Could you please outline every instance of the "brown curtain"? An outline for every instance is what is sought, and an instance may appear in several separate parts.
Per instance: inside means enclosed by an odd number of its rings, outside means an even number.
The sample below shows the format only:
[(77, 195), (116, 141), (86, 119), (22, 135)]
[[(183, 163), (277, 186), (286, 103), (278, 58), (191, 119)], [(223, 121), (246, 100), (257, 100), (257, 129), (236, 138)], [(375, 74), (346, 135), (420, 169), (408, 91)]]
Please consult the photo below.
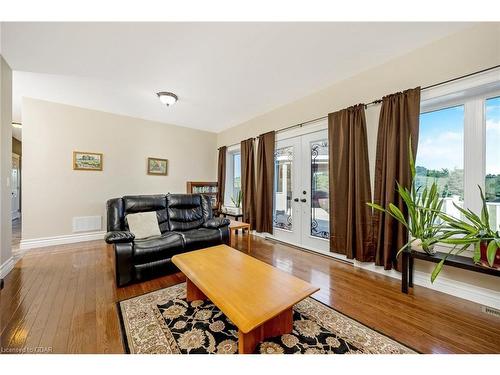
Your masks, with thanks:
[(218, 163), (217, 192), (217, 208), (220, 212), (221, 207), (224, 203), (225, 187), (226, 165), (226, 155), (227, 147), (223, 146), (218, 149)]
[[(376, 158), (374, 202), (386, 208), (391, 203), (395, 204), (407, 216), (405, 206), (396, 191), (396, 181), (402, 185), (409, 188), (411, 180), (411, 173), (409, 165), (408, 152), (409, 140), (411, 135), (413, 155), (416, 155), (418, 139), (420, 104), (420, 87), (388, 96), (383, 98), (379, 121)], [(375, 261), (376, 265), (383, 266), (387, 270), (393, 267), (400, 270), (396, 257), (398, 250), (407, 242), (408, 234), (405, 228), (389, 215), (374, 211), (374, 242), (376, 246)]]
[(371, 194), (366, 127), (365, 110), (364, 105), (360, 104), (328, 115), (329, 159), (330, 213), (330, 251), (344, 254), (350, 259), (354, 258), (360, 261), (374, 261), (374, 251), (372, 239), (372, 216), (371, 209), (366, 203), (371, 201)]
[(241, 178), (242, 200), (243, 221), (250, 224), (252, 229), (255, 228), (256, 221), (255, 218), (255, 174), (254, 143), (254, 139), (250, 138), (241, 142)]
[(273, 229), (273, 195), (274, 173), (275, 132), (274, 130), (258, 137), (257, 163), (256, 196), (256, 224), (255, 228), (257, 232), (263, 232), (272, 233)]

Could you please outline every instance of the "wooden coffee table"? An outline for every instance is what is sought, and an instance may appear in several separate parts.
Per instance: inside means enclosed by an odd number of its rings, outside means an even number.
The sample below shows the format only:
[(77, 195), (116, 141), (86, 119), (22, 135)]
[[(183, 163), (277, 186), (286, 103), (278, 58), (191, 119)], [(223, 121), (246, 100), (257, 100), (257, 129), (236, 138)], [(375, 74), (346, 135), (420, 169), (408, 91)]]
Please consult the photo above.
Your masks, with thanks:
[(209, 248), (173, 256), (172, 261), (187, 276), (187, 301), (210, 299), (238, 328), (238, 349), (241, 354), (253, 352), (258, 343), (269, 337), (277, 336), (287, 333), (291, 333), (293, 328), (293, 305), (319, 290), (319, 288), (237, 250), (225, 245), (220, 245)]

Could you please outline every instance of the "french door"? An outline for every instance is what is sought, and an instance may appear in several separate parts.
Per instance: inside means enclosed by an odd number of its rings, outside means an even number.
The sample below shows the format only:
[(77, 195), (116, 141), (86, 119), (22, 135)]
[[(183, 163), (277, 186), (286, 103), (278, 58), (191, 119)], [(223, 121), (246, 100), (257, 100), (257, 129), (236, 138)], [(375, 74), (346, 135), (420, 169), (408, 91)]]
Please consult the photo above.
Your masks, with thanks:
[(326, 129), (312, 133), (282, 140), (276, 142), (275, 160), (274, 205), (274, 235), (277, 239), (310, 249), (329, 253), (329, 199), (328, 176), (328, 135)]

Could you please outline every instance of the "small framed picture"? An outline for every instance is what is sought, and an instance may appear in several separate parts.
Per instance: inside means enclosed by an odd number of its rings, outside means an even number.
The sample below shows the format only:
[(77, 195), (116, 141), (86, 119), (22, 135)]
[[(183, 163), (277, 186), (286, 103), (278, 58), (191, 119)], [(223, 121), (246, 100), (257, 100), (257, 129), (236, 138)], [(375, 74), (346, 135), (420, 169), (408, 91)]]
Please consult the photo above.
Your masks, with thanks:
[(103, 171), (103, 154), (101, 153), (84, 152), (78, 151), (73, 151), (73, 170), (98, 171)]
[(167, 174), (168, 159), (149, 158), (148, 159), (148, 168), (147, 173), (150, 175), (155, 175), (166, 176)]

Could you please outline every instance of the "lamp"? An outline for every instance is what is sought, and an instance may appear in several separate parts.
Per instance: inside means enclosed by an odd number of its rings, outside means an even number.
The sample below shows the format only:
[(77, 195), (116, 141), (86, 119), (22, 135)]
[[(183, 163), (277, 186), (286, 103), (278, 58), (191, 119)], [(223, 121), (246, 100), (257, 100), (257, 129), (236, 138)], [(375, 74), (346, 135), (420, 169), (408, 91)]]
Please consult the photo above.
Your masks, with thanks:
[(158, 92), (157, 95), (160, 101), (164, 104), (168, 106), (172, 105), (176, 103), (178, 99), (177, 95), (174, 94), (170, 92)]

